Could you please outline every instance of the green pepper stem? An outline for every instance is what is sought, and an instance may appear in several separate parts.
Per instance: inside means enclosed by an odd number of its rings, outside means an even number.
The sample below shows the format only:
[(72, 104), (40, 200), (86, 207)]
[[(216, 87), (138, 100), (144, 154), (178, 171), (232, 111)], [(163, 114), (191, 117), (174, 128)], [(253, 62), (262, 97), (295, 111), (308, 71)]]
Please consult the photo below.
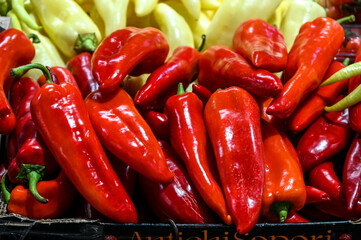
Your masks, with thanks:
[(354, 15), (351, 15), (344, 17), (337, 20), (337, 21), (339, 24), (343, 24), (349, 22), (355, 22), (356, 19)]
[(178, 84), (177, 95), (181, 95), (185, 93), (185, 92), (182, 82), (181, 82)]
[(6, 180), (5, 180), (7, 176), (7, 169), (3, 176), (1, 180), (1, 190), (4, 197), (5, 203), (8, 204), (10, 200), (11, 193), (7, 190), (6, 185)]
[(94, 52), (97, 46), (97, 39), (95, 33), (87, 33), (83, 34), (79, 34), (74, 46), (74, 49), (78, 54), (84, 52)]
[(48, 199), (45, 198), (41, 196), (38, 192), (36, 187), (41, 177), (41, 175), (35, 171), (31, 171), (31, 172), (27, 174), (27, 178), (29, 182), (29, 189), (31, 193), (34, 197), (35, 199), (41, 203), (45, 203), (44, 204), (48, 202)]
[(333, 74), (332, 76), (320, 84), (320, 88), (321, 87), (327, 86), (340, 81), (356, 76), (361, 74), (361, 62), (358, 62), (351, 64)]
[(205, 33), (204, 35), (203, 33), (201, 37), (202, 39), (202, 41), (199, 47), (198, 46), (198, 50), (200, 53), (203, 49), (205, 45), (206, 37)]
[(39, 36), (37, 34), (33, 33), (29, 33), (27, 36), (32, 42), (33, 43), (40, 43), (41, 42)]
[(348, 66), (350, 63), (350, 58), (345, 58), (343, 62), (341, 63), (345, 66)]
[(26, 24), (29, 27), (35, 30), (39, 30), (43, 28), (37, 24), (31, 17), (25, 9), (24, 4), (24, 0), (11, 0), (11, 3), (13, 10), (20, 20)]
[(289, 212), (293, 205), (291, 202), (282, 201), (280, 202), (276, 202), (272, 205), (271, 210), (275, 215), (279, 216), (280, 220), (280, 222), (285, 222), (286, 219)]
[(30, 64), (24, 65), (16, 68), (12, 68), (10, 72), (10, 76), (16, 78), (18, 78), (22, 76), (27, 71), (35, 68), (41, 70), (46, 78), (46, 83), (54, 83), (52, 76), (50, 72), (44, 65), (37, 63), (32, 63)]

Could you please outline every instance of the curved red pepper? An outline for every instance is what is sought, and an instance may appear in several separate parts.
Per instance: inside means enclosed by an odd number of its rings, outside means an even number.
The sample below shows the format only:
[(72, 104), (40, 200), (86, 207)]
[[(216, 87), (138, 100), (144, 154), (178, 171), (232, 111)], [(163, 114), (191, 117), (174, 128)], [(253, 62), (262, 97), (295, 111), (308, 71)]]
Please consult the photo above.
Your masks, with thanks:
[(347, 108), (344, 111), (327, 113), (322, 114), (304, 133), (297, 144), (296, 148), (301, 165), (304, 172), (308, 171), (317, 165), (326, 160), (340, 151), (347, 145), (349, 137), (351, 136), (351, 129), (349, 125), (349, 113)]
[(285, 83), (281, 93), (275, 97), (274, 101), (270, 105), (267, 110), (268, 114), (274, 115), (280, 118), (285, 118), (289, 117), (300, 103), (310, 92), (318, 87), (322, 80), (329, 66), (344, 40), (344, 32), (343, 28), (338, 22), (333, 19), (325, 17), (319, 17), (312, 21), (306, 23), (302, 25), (288, 56), (289, 56), (287, 66), (282, 77), (284, 78)]
[(168, 121), (168, 117), (166, 113), (158, 112), (153, 110), (149, 110), (142, 114), (142, 115), (144, 119), (152, 130), (154, 134), (157, 139), (166, 140), (166, 141), (170, 140), (170, 134)]
[(21, 65), (26, 64), (31, 62), (35, 55), (35, 49), (32, 43), (28, 37), (22, 32), (14, 28), (10, 28), (0, 33), (0, 64), (1, 68), (0, 75), (0, 134), (9, 134), (14, 129), (16, 122), (16, 118), (12, 109), (9, 103), (6, 95), (10, 88), (12, 84), (14, 79), (11, 77), (9, 77), (10, 69)]
[(12, 76), (20, 76), (29, 69), (35, 67), (40, 68), (47, 75), (48, 82), (41, 87), (34, 97), (31, 103), (31, 113), (37, 129), (47, 146), (66, 175), (83, 197), (94, 207), (101, 213), (117, 222), (125, 222), (132, 223), (137, 222), (137, 216), (135, 208), (133, 204), (112, 167), (96, 134), (91, 123), (80, 91), (70, 83), (62, 83), (58, 85), (51, 82), (51, 78), (50, 74), (45, 67), (39, 64), (30, 64), (12, 70)]
[(348, 150), (344, 164), (343, 175), (343, 184), (345, 191), (348, 210), (352, 210), (355, 205), (361, 196), (361, 137), (360, 133), (357, 133), (354, 138), (351, 145)]
[(36, 188), (36, 183), (45, 177), (51, 177), (58, 169), (58, 164), (50, 153), (45, 144), (37, 132), (36, 127), (30, 112), (30, 103), (33, 97), (40, 88), (39, 84), (33, 78), (25, 77), (18, 80), (12, 85), (10, 98), (17, 101), (11, 102), (11, 106), (15, 111), (17, 120), (15, 128), (10, 137), (7, 154), (9, 159), (8, 174), (9, 180), (14, 184), (24, 184), (29, 185), (30, 191), (37, 200), (43, 203), (48, 201), (37, 193)]
[(306, 204), (316, 203), (318, 202), (329, 201), (330, 199), (329, 195), (325, 192), (315, 187), (311, 186), (306, 186), (307, 195)]
[[(287, 125), (290, 130), (294, 132), (299, 132), (304, 130), (320, 116), (324, 111), (324, 107), (333, 104), (338, 96), (342, 90), (346, 89), (349, 80), (345, 80), (336, 83), (325, 87), (315, 89), (307, 98), (293, 113), (287, 120)], [(345, 67), (342, 63), (337, 61), (333, 61), (327, 71), (323, 79), (324, 80), (328, 79), (332, 75), (341, 69)]]
[(171, 141), (172, 146), (184, 162), (188, 171), (189, 175), (200, 194), (209, 207), (219, 215), (226, 224), (231, 224), (231, 217), (228, 212), (225, 199), (221, 188), (215, 178), (213, 165), (215, 162), (211, 144), (209, 141), (203, 118), (203, 103), (193, 92), (184, 93), (180, 93), (171, 97), (167, 101), (165, 107), (168, 117)]
[(39, 194), (48, 199), (48, 202), (44, 204), (37, 201), (32, 195), (29, 190), (22, 185), (18, 185), (11, 191), (11, 195), (10, 200), (7, 207), (8, 213), (14, 213), (19, 214), (25, 217), (36, 219), (42, 219), (55, 218), (59, 217), (69, 209), (72, 205), (78, 193), (63, 171), (62, 170), (55, 179), (47, 181), (42, 181), (37, 184), (37, 187)]
[(199, 59), (199, 68), (198, 83), (213, 92), (220, 88), (225, 88), (233, 86), (241, 87), (245, 89), (255, 96), (265, 98), (275, 96), (282, 90), (282, 84), (279, 78), (274, 74), (262, 69), (258, 69), (249, 64), (242, 56), (231, 49), (223, 46), (212, 46), (202, 53)]
[(175, 176), (173, 181), (168, 184), (155, 183), (144, 177), (140, 176), (140, 184), (145, 197), (149, 205), (157, 216), (162, 222), (166, 221), (167, 219), (171, 219), (177, 223), (186, 223), (201, 224), (214, 222), (214, 219), (210, 210), (203, 200), (194, 186), (187, 171), (181, 163), (181, 159), (179, 157), (170, 145), (164, 141), (158, 141), (165, 155), (168, 167)]
[[(80, 92), (80, 90), (76, 80), (71, 72), (67, 69), (63, 67), (56, 66), (50, 68), (51, 74), (55, 74), (54, 83), (56, 84), (65, 83), (69, 83), (76, 87)], [(39, 77), (38, 81), (40, 85), (41, 86), (45, 84), (47, 80), (45, 76), (43, 75)]]
[(185, 46), (180, 46), (174, 50), (173, 54), (164, 64), (150, 74), (144, 86), (139, 90), (134, 98), (134, 102), (137, 108), (146, 109), (163, 107), (168, 97), (172, 95), (176, 94), (178, 85), (181, 81), (185, 88), (198, 76), (198, 60), (201, 53), (197, 50), (191, 47)]
[(98, 84), (95, 80), (92, 73), (91, 65), (91, 61), (92, 55), (88, 52), (84, 52), (82, 53), (77, 55), (71, 59), (67, 62), (67, 67), (73, 75), (82, 93), (83, 98), (84, 98), (90, 93), (98, 89)]
[(204, 112), (204, 118), (217, 161), (217, 165), (221, 181), (227, 202), (227, 206), (231, 214), (233, 220), (237, 227), (237, 231), (241, 234), (249, 232), (255, 225), (260, 214), (264, 184), (264, 175), (265, 169), (264, 154), (260, 124), (260, 111), (256, 101), (248, 92), (241, 88), (237, 87), (231, 87), (223, 90), (218, 90), (212, 94), (205, 107)]
[(97, 48), (92, 57), (92, 70), (94, 78), (98, 82), (100, 91), (105, 91), (109, 92), (118, 88), (121, 83), (128, 74), (133, 75), (139, 75), (152, 72), (163, 64), (168, 54), (169, 46), (165, 35), (159, 30), (155, 28), (149, 27), (141, 29), (133, 27), (127, 27), (116, 31), (115, 31), (104, 39)]
[(151, 129), (139, 113), (134, 105), (132, 98), (128, 95), (124, 89), (119, 88), (111, 93), (103, 93), (98, 90), (93, 92), (86, 97), (85, 103), (90, 119), (101, 142), (107, 149), (120, 159), (129, 165), (135, 170), (141, 174), (156, 182), (161, 182), (163, 183), (172, 181), (173, 175), (167, 167), (165, 159), (161, 149)]
[(283, 71), (286, 67), (288, 58), (288, 54), (285, 40), (281, 32), (276, 27), (271, 25), (264, 20), (259, 18), (252, 18), (242, 23), (236, 30), (233, 37), (233, 47), (236, 52), (240, 54), (250, 63), (255, 67), (264, 69), (271, 72), (278, 72)]
[(200, 99), (203, 103), (205, 105), (212, 94), (212, 92), (210, 91), (205, 87), (201, 85), (197, 84), (192, 84), (192, 92), (194, 92)]

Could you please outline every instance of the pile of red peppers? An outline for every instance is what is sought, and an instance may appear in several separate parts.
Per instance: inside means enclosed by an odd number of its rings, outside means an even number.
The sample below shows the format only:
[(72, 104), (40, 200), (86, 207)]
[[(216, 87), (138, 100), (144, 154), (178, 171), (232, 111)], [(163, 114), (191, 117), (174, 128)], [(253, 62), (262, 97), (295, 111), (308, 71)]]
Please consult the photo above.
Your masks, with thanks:
[[(75, 216), (122, 223), (163, 222), (171, 219), (177, 223), (215, 223), (234, 224), (240, 234), (249, 233), (258, 222), (303, 222), (339, 219), (355, 220), (361, 218), (361, 139), (358, 112), (349, 108), (336, 112), (325, 112), (324, 108), (344, 97), (357, 80), (347, 80), (319, 89), (322, 82), (347, 64), (334, 60), (345, 39), (343, 27), (333, 18), (320, 17), (302, 26), (293, 46), (289, 52), (282, 35), (277, 28), (260, 19), (251, 19), (241, 24), (233, 36), (233, 47), (213, 46), (202, 50), (184, 46), (179, 47), (168, 57), (169, 46), (165, 36), (159, 29), (127, 27), (117, 30), (104, 39), (94, 52), (81, 53), (69, 60), (66, 67), (45, 66), (31, 62), (35, 54), (34, 43), (22, 32), (11, 28), (0, 34), (0, 133), (7, 137), (6, 159), (1, 162), (1, 189), (9, 212), (36, 219)], [(123, 86), (125, 78), (149, 74), (146, 83), (137, 90), (136, 94), (130, 94)], [(44, 74), (38, 79), (24, 76), (27, 70), (36, 68)], [(361, 60), (361, 51), (355, 61)]]

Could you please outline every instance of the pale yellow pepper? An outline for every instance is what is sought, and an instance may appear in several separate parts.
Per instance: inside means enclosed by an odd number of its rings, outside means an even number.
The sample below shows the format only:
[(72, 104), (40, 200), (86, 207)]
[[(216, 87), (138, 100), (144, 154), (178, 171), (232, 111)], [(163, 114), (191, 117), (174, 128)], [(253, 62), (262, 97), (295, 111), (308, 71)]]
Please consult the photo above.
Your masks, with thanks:
[(217, 10), (219, 8), (220, 4), (220, 2), (216, 0), (202, 0), (200, 1), (201, 3), (201, 9), (204, 10)]
[(260, 18), (265, 20), (269, 19), (282, 0), (224, 0), (218, 9), (211, 21), (210, 25), (207, 30), (206, 34), (207, 38), (206, 42), (205, 49), (211, 46), (216, 45), (222, 45), (232, 47), (232, 41), (235, 30), (239, 27), (241, 23), (251, 18)]
[(143, 17), (150, 14), (155, 8), (158, 3), (158, 0), (134, 0), (135, 10), (136, 16), (141, 17)]
[(76, 53), (73, 48), (79, 34), (91, 33), (95, 33), (96, 37), (99, 42), (102, 38), (101, 33), (96, 25), (88, 15), (77, 3), (72, 0), (31, 0), (36, 15), (39, 19), (45, 31), (52, 41), (65, 56), (72, 57), (76, 55)]
[(109, 35), (113, 32), (119, 29), (126, 27), (126, 21), (127, 17), (126, 17), (129, 0), (94, 0), (94, 1), (97, 11), (102, 19), (104, 23), (105, 29), (105, 36)]
[(164, 3), (158, 3), (154, 11), (155, 20), (158, 24), (161, 31), (166, 35), (170, 48), (168, 57), (173, 54), (174, 49), (180, 46), (187, 46), (194, 47), (194, 43), (193, 34), (189, 26), (183, 17), (179, 14), (172, 8), (168, 5)]

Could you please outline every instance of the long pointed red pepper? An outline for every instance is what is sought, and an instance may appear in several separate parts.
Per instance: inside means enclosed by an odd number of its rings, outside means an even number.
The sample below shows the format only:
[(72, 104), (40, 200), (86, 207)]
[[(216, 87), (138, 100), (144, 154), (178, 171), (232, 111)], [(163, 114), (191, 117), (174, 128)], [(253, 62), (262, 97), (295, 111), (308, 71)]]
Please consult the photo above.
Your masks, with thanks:
[(166, 113), (152, 110), (150, 110), (143, 113), (142, 114), (142, 115), (144, 119), (152, 130), (154, 134), (157, 139), (169, 141), (170, 139), (170, 134), (168, 121), (168, 117)]
[(181, 160), (174, 150), (167, 142), (159, 141), (159, 143), (165, 155), (168, 167), (175, 176), (173, 181), (168, 184), (155, 183), (143, 177), (140, 177), (140, 184), (143, 192), (148, 203), (151, 207), (153, 211), (161, 221), (166, 221), (167, 219), (171, 219), (177, 223), (194, 223), (192, 224), (211, 223), (215, 221), (210, 210), (201, 197), (193, 184), (187, 171), (181, 163)]
[(26, 64), (31, 62), (35, 55), (35, 49), (32, 43), (26, 35), (22, 32), (14, 28), (10, 28), (0, 33), (0, 64), (1, 68), (0, 75), (0, 134), (8, 134), (12, 131), (15, 126), (16, 121), (15, 116), (11, 107), (7, 99), (6, 95), (10, 88), (12, 84), (14, 79), (11, 77), (9, 77), (10, 69), (21, 65)]
[(97, 48), (92, 57), (92, 69), (93, 75), (99, 86), (99, 90), (109, 92), (118, 88), (121, 83), (128, 74), (133, 75), (140, 75), (144, 73), (149, 73), (153, 71), (163, 64), (168, 54), (169, 46), (165, 35), (159, 30), (155, 28), (149, 27), (143, 29), (132, 27), (127, 27), (116, 31), (115, 31), (104, 39)]
[(38, 130), (54, 157), (69, 179), (84, 198), (101, 213), (117, 222), (123, 222), (132, 223), (137, 222), (137, 214), (134, 206), (107, 158), (103, 148), (92, 126), (81, 94), (79, 90), (71, 84), (67, 83), (62, 83), (58, 85), (51, 82), (51, 76), (45, 67), (39, 64), (29, 64), (12, 70), (12, 76), (20, 76), (26, 71), (34, 67), (41, 69), (46, 76), (48, 80), (35, 95), (31, 103), (31, 114)]
[(186, 93), (182, 92), (182, 85), (180, 82), (180, 90), (177, 95), (168, 98), (165, 108), (167, 113), (170, 131), (171, 145), (180, 156), (185, 164), (191, 179), (204, 200), (211, 209), (217, 213), (226, 224), (231, 224), (231, 217), (228, 212), (225, 199), (222, 190), (214, 176), (212, 166), (215, 161), (211, 144), (209, 140), (203, 118), (203, 104), (196, 94), (190, 92)]
[(221, 46), (212, 46), (202, 53), (199, 60), (199, 68), (198, 83), (213, 92), (220, 88), (225, 88), (233, 86), (236, 86), (244, 88), (255, 96), (265, 98), (275, 96), (280, 92), (283, 86), (279, 78), (274, 74), (262, 69), (257, 69), (250, 64), (239, 54), (227, 47)]
[(94, 129), (103, 145), (111, 152), (120, 159), (129, 165), (139, 173), (156, 182), (170, 182), (174, 175), (168, 170), (163, 153), (151, 129), (136, 108), (132, 99), (123, 88), (119, 87), (111, 93), (103, 93), (97, 90), (88, 95), (85, 100), (85, 104)]
[(255, 67), (264, 69), (271, 72), (278, 72), (283, 71), (286, 67), (288, 58), (288, 54), (285, 40), (281, 32), (276, 27), (271, 25), (264, 20), (259, 18), (252, 18), (242, 23), (236, 30), (233, 37), (233, 47), (236, 52), (240, 54), (250, 63)]
[(260, 124), (260, 111), (257, 103), (250, 93), (243, 89), (238, 87), (231, 87), (223, 90), (218, 90), (212, 94), (205, 107), (204, 112), (204, 117), (206, 125), (216, 158), (218, 170), (230, 213), (239, 233), (242, 234), (249, 232), (255, 225), (261, 212), (262, 197), (264, 185), (265, 169), (264, 154)]
[(135, 105), (139, 108), (144, 109), (155, 108), (159, 108), (163, 107), (168, 97), (172, 95), (176, 94), (178, 85), (181, 81), (185, 89), (198, 75), (198, 60), (201, 53), (196, 49), (186, 46), (180, 46), (174, 50), (173, 55), (161, 66), (150, 74), (144, 86), (139, 90), (134, 98)]
[(341, 25), (335, 20), (325, 17), (319, 17), (312, 21), (302, 25), (288, 56), (289, 56), (288, 63), (283, 75), (285, 83), (281, 93), (277, 96), (267, 109), (267, 113), (281, 118), (285, 118), (289, 117), (300, 103), (310, 92), (318, 87), (322, 80), (330, 64), (344, 40), (344, 31)]

